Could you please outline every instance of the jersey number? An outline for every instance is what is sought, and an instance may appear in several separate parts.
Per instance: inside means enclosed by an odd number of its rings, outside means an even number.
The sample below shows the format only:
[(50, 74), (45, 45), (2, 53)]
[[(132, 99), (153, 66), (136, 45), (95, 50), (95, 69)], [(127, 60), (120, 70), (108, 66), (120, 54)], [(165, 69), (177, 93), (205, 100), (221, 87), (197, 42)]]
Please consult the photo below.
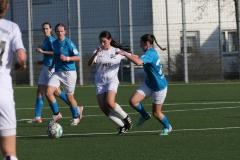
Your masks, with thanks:
[(2, 66), (2, 60), (3, 54), (5, 50), (5, 46), (6, 42), (5, 41), (1, 41), (0, 44), (0, 66)]
[(157, 63), (156, 61), (156, 66), (159, 66), (160, 64), (160, 68), (159, 72), (160, 76), (162, 73), (162, 65), (160, 59), (158, 59)]

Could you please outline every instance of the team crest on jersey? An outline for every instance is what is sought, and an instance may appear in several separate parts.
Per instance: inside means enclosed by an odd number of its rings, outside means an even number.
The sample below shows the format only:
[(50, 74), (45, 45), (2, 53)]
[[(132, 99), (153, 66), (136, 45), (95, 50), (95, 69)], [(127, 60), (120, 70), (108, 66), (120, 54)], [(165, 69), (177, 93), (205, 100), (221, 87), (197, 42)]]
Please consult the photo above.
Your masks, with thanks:
[(77, 49), (74, 49), (73, 52), (75, 55), (78, 53)]
[(110, 57), (111, 58), (115, 58), (116, 55), (115, 54), (111, 54)]
[(60, 51), (64, 50), (63, 49), (63, 47), (60, 47)]

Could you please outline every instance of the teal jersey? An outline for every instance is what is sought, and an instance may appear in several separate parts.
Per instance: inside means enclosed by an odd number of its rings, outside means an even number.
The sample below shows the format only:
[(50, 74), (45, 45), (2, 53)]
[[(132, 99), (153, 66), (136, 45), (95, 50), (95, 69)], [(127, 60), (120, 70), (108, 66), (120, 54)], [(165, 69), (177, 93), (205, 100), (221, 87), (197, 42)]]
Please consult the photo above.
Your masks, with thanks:
[(57, 40), (56, 39), (53, 43), (54, 54), (55, 62), (55, 71), (75, 71), (76, 69), (75, 62), (71, 61), (67, 62), (68, 61), (63, 61), (60, 59), (60, 55), (62, 54), (68, 57), (75, 56), (80, 56), (80, 54), (77, 49), (73, 42), (67, 38), (64, 39), (64, 40), (60, 42)]
[(160, 91), (164, 89), (165, 89), (168, 84), (166, 79), (163, 73), (162, 72), (162, 65), (160, 57), (157, 53), (155, 49), (151, 48), (150, 49), (146, 51), (144, 55), (140, 57), (141, 61), (142, 59), (144, 63), (143, 66), (145, 73), (146, 71), (147, 76), (145, 81), (146, 85), (154, 91)]
[[(53, 49), (52, 44), (55, 39), (54, 37), (50, 36), (44, 40), (42, 45), (41, 49), (45, 51), (51, 51), (49, 52), (53, 51)], [(52, 63), (53, 57), (53, 55), (43, 54), (43, 65), (50, 67)]]

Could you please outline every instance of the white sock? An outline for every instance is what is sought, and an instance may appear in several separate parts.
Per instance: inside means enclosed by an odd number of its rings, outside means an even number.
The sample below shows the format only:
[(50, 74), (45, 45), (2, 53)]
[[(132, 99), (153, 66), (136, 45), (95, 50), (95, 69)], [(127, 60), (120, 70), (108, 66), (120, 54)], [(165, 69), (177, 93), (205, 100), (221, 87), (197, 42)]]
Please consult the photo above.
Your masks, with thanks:
[(8, 156), (6, 157), (5, 156), (3, 160), (7, 160), (7, 157), (9, 158), (10, 157), (10, 160), (18, 160), (17, 157), (12, 156)]
[(119, 126), (122, 127), (124, 126), (124, 124), (121, 119), (119, 119), (114, 111), (110, 109), (110, 114), (108, 116), (109, 119)]
[(127, 117), (127, 113), (124, 111), (122, 109), (119, 105), (119, 104), (116, 103), (116, 106), (114, 110), (119, 116), (123, 119)]

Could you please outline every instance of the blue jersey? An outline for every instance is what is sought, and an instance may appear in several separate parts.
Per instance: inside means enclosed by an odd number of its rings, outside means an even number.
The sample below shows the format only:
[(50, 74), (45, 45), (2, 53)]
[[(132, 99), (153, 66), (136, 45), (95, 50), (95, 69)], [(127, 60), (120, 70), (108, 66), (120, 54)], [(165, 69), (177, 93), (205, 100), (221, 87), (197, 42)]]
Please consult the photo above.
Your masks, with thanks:
[[(52, 44), (55, 39), (54, 37), (50, 36), (44, 40), (42, 45), (41, 49), (45, 51), (51, 51), (49, 52), (53, 51), (53, 49)], [(53, 55), (43, 54), (43, 65), (50, 67), (52, 63)]]
[(144, 71), (146, 72), (147, 76), (145, 81), (146, 85), (154, 91), (159, 91), (165, 89), (168, 84), (166, 78), (165, 78), (163, 73), (162, 72), (162, 64), (160, 60), (160, 56), (157, 53), (155, 49), (151, 48), (145, 52), (145, 54), (139, 59), (143, 60), (144, 64), (143, 65)]
[(63, 61), (60, 59), (60, 55), (62, 54), (68, 57), (75, 56), (80, 56), (80, 54), (77, 49), (75, 45), (74, 45), (72, 41), (67, 38), (64, 39), (64, 40), (60, 42), (57, 40), (56, 39), (53, 43), (54, 54), (55, 62), (55, 71), (75, 71), (76, 69), (75, 62), (71, 61), (67, 62), (68, 61)]

